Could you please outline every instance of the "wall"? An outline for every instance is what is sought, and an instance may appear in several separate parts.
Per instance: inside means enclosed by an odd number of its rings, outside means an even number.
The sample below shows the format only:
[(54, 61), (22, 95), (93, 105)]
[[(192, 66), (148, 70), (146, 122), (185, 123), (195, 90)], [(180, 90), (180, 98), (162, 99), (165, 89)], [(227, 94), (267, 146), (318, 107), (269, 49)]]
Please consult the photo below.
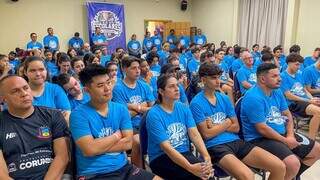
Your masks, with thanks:
[(228, 45), (235, 43), (236, 39), (237, 18), (238, 14), (238, 0), (192, 0), (192, 10), (191, 14), (192, 18), (192, 25), (202, 29), (203, 33), (206, 34), (209, 42), (214, 42), (217, 46), (224, 39)]
[[(26, 43), (30, 41), (29, 36), (31, 32), (36, 32), (38, 35), (38, 40), (42, 42), (43, 37), (47, 34), (46, 29), (53, 26), (55, 34), (59, 36), (62, 50), (66, 50), (68, 40), (73, 36), (74, 32), (79, 31), (81, 36), (87, 41), (88, 40), (87, 23), (87, 14), (85, 6), (86, 0), (20, 0), (19, 2), (13, 3), (8, 0), (0, 0), (0, 20), (1, 24), (0, 33), (0, 53), (7, 53), (16, 47), (21, 47), (26, 48)], [(191, 21), (191, 4), (189, 2), (188, 11), (180, 11), (180, 0), (110, 0), (109, 3), (120, 3), (125, 5), (126, 29), (126, 35), (128, 40), (132, 33), (136, 33), (139, 40), (143, 40), (144, 26), (144, 20), (147, 19), (170, 20), (177, 21)]]
[(296, 36), (296, 40), (295, 42), (301, 46), (301, 54), (304, 55), (310, 55), (316, 47), (320, 47), (320, 21), (319, 23), (320, 16), (319, 12), (320, 2), (319, 0), (300, 0), (299, 13), (299, 15), (297, 25)]

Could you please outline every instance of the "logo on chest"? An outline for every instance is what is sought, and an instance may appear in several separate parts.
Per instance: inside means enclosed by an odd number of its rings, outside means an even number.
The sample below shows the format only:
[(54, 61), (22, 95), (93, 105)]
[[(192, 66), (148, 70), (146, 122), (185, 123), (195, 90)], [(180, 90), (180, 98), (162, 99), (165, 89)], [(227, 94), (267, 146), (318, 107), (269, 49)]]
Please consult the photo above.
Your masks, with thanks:
[(52, 137), (51, 136), (51, 132), (49, 127), (39, 127), (38, 130), (38, 138), (45, 139)]

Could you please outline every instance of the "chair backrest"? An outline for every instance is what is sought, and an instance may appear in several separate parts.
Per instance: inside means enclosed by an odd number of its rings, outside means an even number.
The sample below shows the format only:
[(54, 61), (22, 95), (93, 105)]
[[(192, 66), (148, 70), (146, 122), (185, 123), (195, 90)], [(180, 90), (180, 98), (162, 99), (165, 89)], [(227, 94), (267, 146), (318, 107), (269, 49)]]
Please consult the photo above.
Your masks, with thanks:
[(145, 168), (144, 157), (147, 153), (148, 145), (148, 137), (146, 125), (146, 119), (148, 111), (146, 112), (145, 112), (141, 119), (140, 124), (139, 136), (140, 142), (140, 156), (142, 159), (143, 164), (143, 168)]
[(235, 73), (234, 76), (233, 81), (234, 79), (234, 88), (233, 86), (234, 90), (234, 94), (235, 100), (236, 102), (242, 95), (240, 89), (240, 84), (237, 77), (237, 73)]
[(236, 103), (235, 106), (235, 111), (238, 121), (240, 129), (238, 134), (241, 139), (244, 139), (242, 124), (241, 113), (241, 106), (243, 98), (244, 97), (240, 97)]

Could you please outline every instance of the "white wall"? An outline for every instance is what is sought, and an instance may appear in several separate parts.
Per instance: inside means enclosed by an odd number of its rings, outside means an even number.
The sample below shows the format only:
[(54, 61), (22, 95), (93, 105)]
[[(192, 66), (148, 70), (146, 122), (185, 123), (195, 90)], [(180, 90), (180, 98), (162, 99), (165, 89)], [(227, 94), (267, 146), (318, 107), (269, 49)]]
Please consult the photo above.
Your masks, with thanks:
[(300, 0), (299, 14), (298, 18), (296, 34), (296, 43), (300, 45), (301, 47), (301, 54), (304, 55), (310, 55), (316, 47), (320, 47), (320, 15), (319, 11), (320, 5), (320, 1), (318, 0)]
[[(26, 43), (30, 40), (29, 36), (31, 32), (36, 32), (38, 35), (38, 40), (42, 42), (42, 38), (47, 34), (46, 31), (47, 27), (53, 27), (56, 35), (59, 35), (62, 50), (66, 50), (69, 38), (73, 36), (74, 32), (79, 31), (81, 36), (86, 40), (88, 40), (87, 24), (87, 14), (85, 4), (86, 0), (20, 0), (19, 2), (13, 3), (8, 0), (0, 0), (0, 19), (1, 23), (0, 34), (0, 53), (7, 53), (16, 47), (21, 47), (26, 48)], [(177, 21), (191, 21), (191, 5), (190, 3), (187, 11), (180, 11), (180, 0), (110, 0), (105, 2), (125, 4), (125, 10), (126, 32), (127, 40), (133, 33), (137, 33), (138, 39), (142, 40), (144, 31), (144, 20), (147, 19), (170, 20)]]
[(236, 37), (237, 21), (238, 11), (238, 0), (192, 0), (192, 9), (191, 13), (192, 19), (192, 25), (202, 29), (203, 33), (207, 35), (208, 42), (214, 42), (217, 46), (224, 39), (228, 45), (235, 43)]

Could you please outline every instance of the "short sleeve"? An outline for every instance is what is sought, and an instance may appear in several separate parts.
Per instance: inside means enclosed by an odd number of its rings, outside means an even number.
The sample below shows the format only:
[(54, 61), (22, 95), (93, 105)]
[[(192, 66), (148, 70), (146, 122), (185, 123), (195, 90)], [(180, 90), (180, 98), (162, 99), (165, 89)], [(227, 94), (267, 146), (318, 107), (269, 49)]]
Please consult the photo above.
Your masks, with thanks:
[(247, 81), (247, 78), (244, 70), (242, 69), (241, 69), (237, 72), (237, 76), (236, 74), (238, 82), (243, 83), (245, 81)]
[(121, 130), (132, 130), (132, 126), (131, 119), (128, 109), (122, 105), (119, 105), (118, 109), (119, 109), (120, 112), (119, 112), (121, 116), (120, 122), (120, 126), (119, 126)]
[(242, 103), (242, 107), (241, 108), (243, 109), (244, 113), (247, 117), (248, 118), (250, 123), (254, 123), (254, 124), (258, 123), (265, 122), (266, 118), (265, 114), (264, 113), (266, 108), (267, 108), (263, 100), (261, 99), (249, 97), (246, 98), (248, 99), (244, 99)]
[(226, 114), (228, 118), (231, 118), (236, 116), (234, 107), (231, 102), (231, 101), (228, 96), (224, 96), (224, 101), (226, 105)]
[(186, 125), (188, 129), (191, 128), (192, 128), (196, 126), (195, 121), (193, 118), (192, 114), (190, 110), (187, 106), (185, 106), (186, 110)]
[(148, 115), (147, 113), (146, 125), (150, 140), (151, 138), (155, 144), (160, 144), (165, 141), (169, 139), (168, 135), (166, 133), (166, 129), (164, 128), (160, 118), (157, 114), (157, 113), (153, 111), (149, 111)]
[(277, 95), (280, 100), (280, 111), (282, 112), (288, 109), (288, 107), (286, 99), (284, 95), (281, 91), (277, 91)]
[(85, 136), (92, 135), (89, 124), (88, 120), (84, 114), (82, 114), (79, 110), (75, 110), (74, 112), (73, 110), (70, 116), (70, 128), (72, 136), (74, 139), (76, 141), (82, 137)]
[(52, 138), (55, 139), (62, 137), (69, 137), (70, 135), (70, 133), (65, 119), (60, 111), (56, 110), (54, 110), (52, 114)]
[(144, 86), (146, 90), (146, 101), (149, 102), (155, 101), (155, 98), (150, 87), (150, 86), (145, 83), (144, 82)]
[(124, 105), (127, 105), (127, 101), (126, 103), (124, 96), (123, 98), (123, 91), (124, 91), (120, 84), (117, 84), (121, 82), (119, 82), (118, 81), (113, 90), (113, 95), (112, 100), (115, 102), (117, 102)]
[(196, 124), (198, 124), (204, 121), (206, 117), (205, 116), (201, 107), (197, 102), (191, 102), (190, 107), (190, 109), (191, 111)]

